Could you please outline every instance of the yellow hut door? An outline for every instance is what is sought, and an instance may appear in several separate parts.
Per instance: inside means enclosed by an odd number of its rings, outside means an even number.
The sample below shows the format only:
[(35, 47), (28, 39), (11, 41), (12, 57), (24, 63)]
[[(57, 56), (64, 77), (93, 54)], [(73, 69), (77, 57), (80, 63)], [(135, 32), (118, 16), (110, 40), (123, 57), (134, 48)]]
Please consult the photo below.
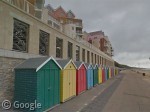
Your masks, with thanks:
[(69, 71), (70, 83), (69, 82), (70, 86), (69, 84), (70, 89), (69, 87), (70, 91), (69, 89), (70, 93), (70, 97), (74, 96), (74, 93), (73, 88), (74, 90), (73, 85), (74, 87), (73, 82), (73, 76), (74, 76), (72, 72), (74, 70), (70, 69)]
[(69, 78), (68, 82), (69, 86), (68, 85), (69, 88), (68, 89), (69, 97), (71, 97), (71, 81), (70, 77), (71, 79), (70, 70), (68, 70), (68, 80)]

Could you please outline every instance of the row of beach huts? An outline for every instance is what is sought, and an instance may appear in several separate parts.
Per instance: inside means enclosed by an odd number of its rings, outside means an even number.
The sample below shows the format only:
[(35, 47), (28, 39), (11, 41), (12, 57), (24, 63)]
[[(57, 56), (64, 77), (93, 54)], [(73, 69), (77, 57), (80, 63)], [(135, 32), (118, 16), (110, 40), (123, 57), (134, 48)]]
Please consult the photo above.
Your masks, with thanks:
[[(118, 74), (119, 74), (119, 69), (115, 67), (107, 67), (95, 64), (96, 65), (79, 62), (74, 62), (70, 59), (64, 60), (57, 60), (52, 57), (44, 57), (40, 58), (32, 58), (25, 61), (21, 64), (16, 67), (15, 68), (15, 86), (14, 97), (14, 101), (18, 101), (21, 103), (31, 103), (35, 101), (35, 100), (38, 102), (43, 106), (39, 109), (40, 108), (33, 110), (37, 112), (42, 112), (55, 106), (72, 98), (99, 84), (101, 84)], [(21, 110), (24, 111), (29, 111), (31, 110), (25, 109)]]

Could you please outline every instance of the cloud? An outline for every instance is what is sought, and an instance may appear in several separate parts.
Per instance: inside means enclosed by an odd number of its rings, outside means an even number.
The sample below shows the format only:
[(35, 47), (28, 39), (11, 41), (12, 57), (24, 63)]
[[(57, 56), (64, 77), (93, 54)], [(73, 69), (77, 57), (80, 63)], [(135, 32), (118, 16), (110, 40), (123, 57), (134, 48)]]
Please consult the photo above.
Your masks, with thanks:
[(150, 60), (147, 59), (150, 57), (150, 21), (150, 6), (149, 8), (150, 1), (148, 0), (46, 0), (46, 4), (50, 3), (54, 8), (55, 8), (61, 5), (66, 11), (70, 9), (76, 14), (77, 18), (79, 18), (83, 19), (84, 29), (85, 30), (89, 32), (92, 31), (99, 30), (103, 30), (105, 33), (109, 38), (115, 51), (115, 54), (114, 59), (121, 63), (130, 65), (134, 66), (139, 64), (140, 62), (142, 67), (150, 67), (147, 63), (149, 64)]

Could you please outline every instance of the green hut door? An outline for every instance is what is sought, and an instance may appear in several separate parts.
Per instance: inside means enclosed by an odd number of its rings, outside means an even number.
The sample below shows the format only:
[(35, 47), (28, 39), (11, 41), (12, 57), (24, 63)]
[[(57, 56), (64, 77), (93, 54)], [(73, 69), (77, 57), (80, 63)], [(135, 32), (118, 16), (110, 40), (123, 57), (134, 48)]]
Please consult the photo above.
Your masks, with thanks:
[(55, 81), (55, 76), (54, 78), (55, 74), (55, 70), (51, 70), (50, 79), (49, 77), (50, 83), (50, 90), (49, 88), (50, 92), (50, 106), (51, 108), (54, 104), (54, 89), (55, 83), (54, 85)]
[(44, 86), (45, 90), (44, 95), (44, 103), (45, 109), (48, 109), (50, 106), (50, 98), (51, 100), (50, 96), (51, 98), (50, 93), (50, 89), (51, 89), (50, 85), (50, 81), (47, 79), (50, 79), (49, 71), (50, 72), (49, 70), (44, 70), (45, 74), (44, 81)]
[(50, 69), (49, 82), (49, 92), (50, 100), (49, 98), (50, 106), (51, 107), (59, 103), (60, 102), (59, 99), (59, 71), (56, 69)]
[(45, 109), (47, 109), (59, 103), (59, 87), (58, 89), (59, 85), (59, 79), (58, 81), (59, 77), (59, 71), (56, 69), (52, 69), (48, 70), (49, 69), (45, 70), (45, 77), (44, 77), (45, 79), (44, 84), (45, 82), (44, 87), (45, 88), (44, 101)]

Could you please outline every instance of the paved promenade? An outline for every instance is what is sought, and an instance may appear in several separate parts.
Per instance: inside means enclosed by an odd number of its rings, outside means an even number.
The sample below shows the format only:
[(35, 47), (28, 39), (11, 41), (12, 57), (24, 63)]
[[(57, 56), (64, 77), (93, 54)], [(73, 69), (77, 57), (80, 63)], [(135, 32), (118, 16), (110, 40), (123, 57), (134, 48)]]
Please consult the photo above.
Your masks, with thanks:
[(84, 93), (65, 103), (60, 105), (49, 112), (150, 112), (150, 78), (146, 76), (147, 77), (142, 76), (142, 74), (137, 74), (139, 73), (127, 70), (125, 71), (124, 71), (119, 75), (114, 78), (111, 79), (104, 83), (104, 84), (96, 86), (96, 87)]
[[(135, 72), (128, 71), (124, 71), (124, 76), (121, 82), (118, 87), (114, 92), (113, 94), (108, 101), (104, 106), (103, 108), (100, 108), (99, 102), (101, 101), (96, 102), (96, 100), (93, 102), (88, 106), (84, 109), (83, 110), (82, 112), (116, 112), (150, 112), (150, 78), (146, 77), (143, 77), (142, 74), (138, 74)], [(94, 108), (91, 108), (93, 104), (95, 104), (94, 102), (98, 103), (97, 104), (97, 106), (94, 105)], [(101, 97), (101, 96), (102, 95), (98, 96)], [(104, 97), (106, 97), (105, 95)]]

